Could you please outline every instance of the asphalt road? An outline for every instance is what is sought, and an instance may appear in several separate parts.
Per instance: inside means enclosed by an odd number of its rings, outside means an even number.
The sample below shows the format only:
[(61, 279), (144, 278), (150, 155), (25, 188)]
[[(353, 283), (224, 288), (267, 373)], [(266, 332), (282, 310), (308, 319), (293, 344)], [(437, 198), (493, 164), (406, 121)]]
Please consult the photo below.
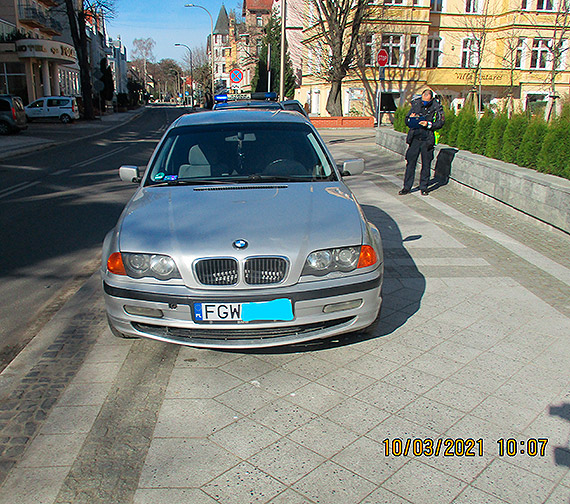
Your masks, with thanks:
[[(0, 163), (0, 255), (3, 259), (0, 263), (0, 369), (4, 367), (96, 269), (99, 262), (101, 243), (106, 233), (114, 224), (135, 187), (119, 181), (117, 169), (122, 164), (145, 165), (154, 147), (168, 125), (185, 110), (178, 108), (161, 107), (147, 109), (142, 115), (120, 127), (104, 133), (28, 154), (3, 159)], [(92, 132), (87, 124), (62, 125), (58, 123), (33, 123), (25, 134), (34, 134), (53, 141), (83, 136)]]

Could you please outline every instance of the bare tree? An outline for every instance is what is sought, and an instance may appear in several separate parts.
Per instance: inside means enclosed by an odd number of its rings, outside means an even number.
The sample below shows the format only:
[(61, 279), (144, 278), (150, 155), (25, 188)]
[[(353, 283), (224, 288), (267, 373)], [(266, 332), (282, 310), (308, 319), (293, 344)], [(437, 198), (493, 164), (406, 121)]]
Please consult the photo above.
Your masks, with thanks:
[(146, 91), (148, 70), (147, 67), (148, 63), (154, 62), (155, 58), (153, 51), (156, 44), (153, 38), (138, 38), (133, 40), (133, 47), (132, 56), (135, 64), (144, 77), (144, 86)]
[(96, 16), (105, 16), (109, 17), (113, 12), (113, 0), (63, 0), (62, 4), (65, 8), (70, 27), (71, 35), (77, 55), (80, 72), (80, 80), (84, 111), (84, 117), (87, 119), (94, 119), (93, 94), (91, 79), (91, 70), (89, 56), (87, 29), (87, 19)]
[[(353, 62), (358, 41), (358, 36), (361, 26), (367, 15), (369, 6), (369, 0), (311, 0), (315, 11), (317, 33), (310, 44), (317, 48), (321, 57), (321, 67), (320, 71), (331, 85), (331, 88), (327, 102), (326, 109), (332, 116), (342, 116), (342, 81), (347, 75)], [(328, 48), (327, 54), (322, 50), (323, 46)]]
[[(507, 114), (510, 119), (514, 111), (515, 78), (517, 72), (521, 67), (521, 62), (524, 46), (524, 40), (520, 31), (512, 29), (508, 31), (505, 36), (501, 36), (497, 40), (501, 41), (503, 50), (502, 54), (495, 54), (499, 59), (503, 68), (509, 72), (509, 82), (507, 94)], [(518, 25), (516, 16), (513, 25)]]
[[(461, 67), (472, 70), (471, 90), (470, 88), (466, 101), (472, 100), (476, 116), (482, 105), (481, 86), (482, 88), (482, 71), (484, 59), (486, 55), (488, 37), (492, 28), (493, 23), (498, 17), (491, 12), (492, 0), (473, 0), (468, 2), (469, 16), (463, 16), (465, 23), (464, 27), (469, 37), (461, 39)], [(496, 2), (492, 6), (497, 7)]]
[(537, 31), (537, 35), (533, 42), (532, 54), (531, 58), (538, 69), (544, 68), (548, 70), (547, 84), (549, 89), (549, 94), (545, 110), (544, 119), (549, 122), (553, 116), (553, 111), (558, 97), (556, 93), (556, 81), (557, 77), (564, 69), (561, 63), (564, 55), (568, 50), (568, 38), (570, 34), (570, 1), (566, 0), (561, 0), (557, 3), (557, 7), (549, 12), (544, 12), (543, 16), (548, 15), (552, 16), (553, 20), (552, 24), (543, 23), (537, 26), (536, 18), (528, 16), (530, 21), (536, 26)]

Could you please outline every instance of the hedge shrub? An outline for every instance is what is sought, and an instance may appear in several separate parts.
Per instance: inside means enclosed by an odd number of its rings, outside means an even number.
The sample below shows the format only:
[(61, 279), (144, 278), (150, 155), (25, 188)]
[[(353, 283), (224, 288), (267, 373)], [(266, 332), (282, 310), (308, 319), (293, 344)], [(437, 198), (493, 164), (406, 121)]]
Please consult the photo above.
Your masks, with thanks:
[(489, 131), (485, 152), (486, 156), (491, 158), (500, 159), (500, 155), (502, 150), (503, 140), (503, 136), (508, 123), (508, 118), (506, 114), (502, 113), (496, 116)]
[(450, 132), (453, 126), (453, 125), (457, 118), (455, 113), (453, 109), (450, 109), (444, 106), (444, 115), (445, 119), (444, 126), (440, 130), (440, 143), (445, 143), (443, 144), (451, 145), (450, 140)]
[[(478, 122), (471, 107), (464, 107), (457, 116), (452, 109), (444, 108), (445, 118), (445, 125), (440, 131), (440, 143), (466, 150), (493, 158), (515, 163), (519, 165), (570, 179), (570, 101), (564, 104), (560, 116), (547, 125), (540, 115), (531, 119), (525, 114), (516, 114), (509, 120), (505, 112), (494, 114), (488, 108)], [(394, 117), (394, 129), (405, 133), (409, 130), (405, 125), (405, 117), (410, 110), (410, 106), (397, 108)]]
[(398, 107), (394, 114), (394, 122), (393, 124), (394, 130), (401, 132), (406, 133), (408, 128), (405, 123), (405, 118), (412, 106), (408, 106), (406, 107)]
[(501, 159), (506, 162), (512, 163), (516, 162), (517, 153), (528, 125), (529, 120), (527, 116), (522, 114), (515, 114), (509, 120), (503, 136), (503, 143), (501, 151)]
[(477, 124), (477, 119), (474, 110), (470, 107), (464, 107), (461, 112), (459, 118), (459, 122), (457, 130), (457, 136), (456, 145), (459, 149), (466, 150), (471, 150)]
[(494, 119), (494, 115), (492, 111), (488, 108), (486, 108), (484, 114), (479, 120), (475, 129), (475, 134), (471, 148), (472, 152), (483, 155), (485, 152), (489, 131), (491, 127), (492, 123)]
[(542, 147), (543, 142), (547, 131), (547, 125), (542, 117), (537, 117), (531, 120), (525, 132), (519, 149), (517, 155), (516, 162), (518, 165), (534, 169), (537, 169), (537, 159)]

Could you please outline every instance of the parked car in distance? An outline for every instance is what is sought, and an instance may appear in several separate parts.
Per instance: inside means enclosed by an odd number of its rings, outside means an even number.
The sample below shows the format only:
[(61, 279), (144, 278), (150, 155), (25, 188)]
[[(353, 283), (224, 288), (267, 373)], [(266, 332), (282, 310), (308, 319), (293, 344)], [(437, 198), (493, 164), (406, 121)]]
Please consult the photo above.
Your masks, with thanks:
[(0, 135), (5, 135), (12, 132), (16, 133), (27, 128), (27, 122), (26, 115), (23, 103), (19, 96), (11, 95), (0, 95)]
[(79, 113), (77, 103), (75, 97), (55, 96), (51, 97), (43, 97), (32, 102), (24, 108), (29, 121), (40, 119), (58, 119), (65, 124), (69, 123), (79, 118)]
[(341, 173), (361, 174), (365, 168), (363, 159), (347, 160), (340, 171), (317, 130), (304, 115), (283, 110), (228, 109), (223, 112), (186, 114), (174, 122), (157, 146), (144, 173), (135, 166), (122, 166), (119, 171), (121, 180), (140, 184), (113, 230), (108, 233), (103, 244), (101, 274), (107, 315), (111, 330), (116, 336), (143, 337), (195, 347), (244, 349), (299, 343), (362, 330), (372, 325), (379, 315), (384, 266), (382, 245), (379, 230), (367, 220), (352, 191), (344, 184)]

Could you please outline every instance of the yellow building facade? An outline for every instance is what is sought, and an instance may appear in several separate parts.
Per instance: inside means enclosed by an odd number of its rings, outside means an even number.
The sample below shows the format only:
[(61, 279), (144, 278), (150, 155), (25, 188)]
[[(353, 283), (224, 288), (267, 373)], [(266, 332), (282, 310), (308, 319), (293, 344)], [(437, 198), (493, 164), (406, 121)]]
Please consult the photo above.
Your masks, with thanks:
[[(370, 114), (377, 110), (389, 113), (429, 86), (450, 105), (457, 109), (463, 107), (467, 95), (474, 92), (481, 104), (502, 108), (512, 96), (513, 107), (520, 109), (540, 109), (550, 96), (563, 97), (569, 93), (570, 67), (568, 52), (570, 44), (570, 18), (564, 0), (378, 0), (368, 8), (368, 16), (359, 33), (358, 48), (353, 67), (343, 82), (342, 105), (344, 114)], [(304, 104), (308, 103), (312, 114), (327, 116), (326, 104), (330, 87), (326, 74), (328, 52), (318, 28), (313, 6), (310, 2), (306, 8), (304, 38), (305, 53), (302, 84), (295, 97)], [(387, 52), (388, 60), (384, 67), (379, 66), (377, 61), (380, 50)]]

